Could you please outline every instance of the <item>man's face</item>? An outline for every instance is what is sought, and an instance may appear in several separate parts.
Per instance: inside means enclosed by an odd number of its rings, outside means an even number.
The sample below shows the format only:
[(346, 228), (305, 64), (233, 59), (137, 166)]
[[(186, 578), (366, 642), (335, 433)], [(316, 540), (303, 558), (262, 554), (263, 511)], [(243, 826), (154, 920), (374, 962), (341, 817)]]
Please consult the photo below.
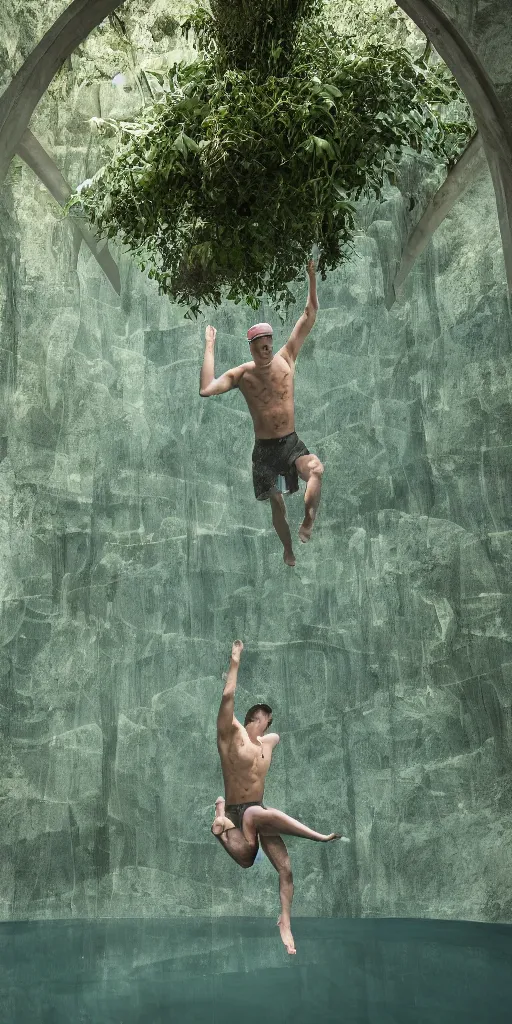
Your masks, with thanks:
[(265, 335), (255, 340), (251, 345), (251, 350), (255, 361), (267, 361), (271, 358), (273, 350), (273, 335)]
[(254, 722), (258, 727), (258, 731), (263, 732), (267, 729), (270, 723), (271, 719), (268, 713), (260, 709), (255, 714)]

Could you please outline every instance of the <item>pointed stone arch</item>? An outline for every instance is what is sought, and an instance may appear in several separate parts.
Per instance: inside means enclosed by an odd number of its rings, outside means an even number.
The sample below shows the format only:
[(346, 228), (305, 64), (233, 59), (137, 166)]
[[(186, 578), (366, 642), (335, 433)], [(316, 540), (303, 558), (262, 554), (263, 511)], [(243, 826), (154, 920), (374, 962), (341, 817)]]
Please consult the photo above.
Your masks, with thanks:
[(4, 179), (19, 142), (28, 126), (33, 112), (57, 72), (69, 56), (100, 23), (117, 8), (123, 5), (124, 0), (73, 0), (42, 38), (30, 54), (0, 97), (0, 184)]
[[(488, 163), (494, 186), (509, 290), (512, 292), (512, 70), (507, 59), (507, 46), (503, 45), (503, 57), (501, 62), (486, 33), (476, 0), (465, 0), (463, 13), (453, 12), (453, 0), (396, 0), (397, 4), (417, 24), (450, 69), (471, 105)], [(510, 17), (509, 0), (490, 0), (485, 6), (485, 22), (489, 33), (494, 19), (500, 18), (509, 37), (509, 50), (512, 43), (512, 21)], [(492, 51), (492, 73), (488, 65)]]
[[(45, 34), (18, 71), (0, 98), (0, 186), (7, 173), (12, 159), (15, 153), (30, 166), (58, 202), (63, 205), (72, 191), (54, 161), (30, 131), (28, 126), (33, 112), (58, 70), (77, 47), (111, 12), (123, 4), (125, 0), (73, 0)], [(87, 244), (117, 293), (121, 293), (119, 271), (104, 241), (99, 240), (90, 226), (77, 222), (72, 225), (75, 236)]]
[[(476, 0), (467, 0), (465, 13), (452, 12), (452, 0), (395, 0), (398, 4), (426, 35), (454, 75), (472, 107), (494, 184), (508, 283), (512, 292), (512, 71), (507, 63), (505, 46), (501, 68), (493, 51), (493, 75), (500, 82), (499, 89), (486, 65), (492, 48), (486, 44)], [(0, 185), (29, 124), (32, 113), (56, 73), (75, 48), (112, 12), (123, 5), (124, 0), (73, 0), (31, 53), (0, 98)], [(506, 16), (507, 0), (490, 0), (485, 6), (485, 18), (488, 25), (501, 15), (512, 45), (512, 24)], [(439, 222), (439, 218), (431, 220), (432, 232)]]

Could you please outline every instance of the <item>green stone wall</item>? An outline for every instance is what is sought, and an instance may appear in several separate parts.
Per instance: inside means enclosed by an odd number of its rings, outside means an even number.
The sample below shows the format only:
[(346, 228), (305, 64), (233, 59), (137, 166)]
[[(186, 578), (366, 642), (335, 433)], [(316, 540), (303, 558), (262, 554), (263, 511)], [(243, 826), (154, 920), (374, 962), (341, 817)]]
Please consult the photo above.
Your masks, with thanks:
[[(298, 548), (296, 570), (286, 570), (267, 508), (253, 501), (251, 478), (252, 422), (239, 392), (203, 401), (198, 394), (205, 321), (190, 324), (114, 246), (123, 284), (119, 299), (86, 246), (78, 249), (68, 222), (32, 172), (16, 158), (0, 197), (1, 404), (0, 409), (0, 915), (4, 918), (87, 916), (272, 915), (277, 911), (277, 875), (266, 860), (244, 873), (228, 858), (208, 831), (222, 783), (215, 742), (215, 719), (233, 638), (245, 640), (237, 701), (239, 717), (256, 699), (271, 702), (280, 738), (264, 799), (322, 831), (341, 828), (353, 843), (326, 847), (290, 838), (297, 915), (427, 916), (511, 921), (512, 793), (510, 774), (512, 675), (511, 568), (512, 331), (491, 177), (482, 175), (452, 211), (415, 267), (391, 312), (385, 310), (384, 291), (418, 207), (409, 212), (412, 193), (423, 203), (441, 179), (420, 162), (404, 168), (402, 191), (361, 209), (356, 260), (319, 284), (320, 313), (296, 366), (296, 424), (300, 436), (325, 464), (322, 505), (312, 543)], [(35, 111), (30, 127), (73, 185), (91, 175), (101, 161), (90, 117), (125, 115), (139, 108), (147, 87), (139, 71), (180, 55), (155, 25), (170, 5), (150, 2), (125, 5), (131, 48), (104, 25), (69, 61)], [(66, 4), (3, 6), (3, 86)], [(218, 327), (216, 370), (221, 371), (247, 357), (245, 333), (255, 314), (228, 303), (206, 317)], [(287, 501), (294, 533), (302, 517), (302, 500), (296, 495)], [(278, 342), (288, 335), (266, 304), (261, 318), (274, 320)], [(118, 71), (127, 77), (123, 89), (110, 83)], [(303, 310), (306, 284), (290, 320)]]

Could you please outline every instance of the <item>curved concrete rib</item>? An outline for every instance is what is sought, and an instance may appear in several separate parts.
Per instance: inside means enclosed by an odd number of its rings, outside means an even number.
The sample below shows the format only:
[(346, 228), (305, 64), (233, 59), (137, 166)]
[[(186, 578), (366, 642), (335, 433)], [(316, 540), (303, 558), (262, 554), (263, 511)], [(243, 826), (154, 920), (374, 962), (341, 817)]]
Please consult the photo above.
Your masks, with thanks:
[(114, 10), (123, 5), (124, 0), (73, 0), (44, 36), (28, 57), (0, 98), (0, 184), (4, 179), (19, 142), (28, 126), (33, 111), (59, 68), (80, 43)]
[(398, 4), (426, 35), (454, 75), (471, 105), (483, 143), (494, 186), (509, 290), (512, 292), (512, 128), (498, 98), (491, 79), (468, 41), (435, 0), (395, 0)]
[[(59, 204), (63, 207), (72, 193), (72, 189), (51, 157), (29, 129), (27, 128), (18, 144), (16, 152), (33, 170)], [(118, 295), (121, 291), (120, 275), (118, 266), (111, 255), (106, 241), (97, 239), (93, 231), (74, 215), (70, 222), (88, 246)]]
[(403, 250), (400, 265), (391, 289), (391, 300), (388, 304), (388, 309), (396, 299), (396, 291), (404, 281), (417, 258), (425, 248), (434, 233), (460, 197), (487, 165), (481, 135), (477, 131), (457, 162), (451, 169), (443, 183), (435, 194), (412, 231)]

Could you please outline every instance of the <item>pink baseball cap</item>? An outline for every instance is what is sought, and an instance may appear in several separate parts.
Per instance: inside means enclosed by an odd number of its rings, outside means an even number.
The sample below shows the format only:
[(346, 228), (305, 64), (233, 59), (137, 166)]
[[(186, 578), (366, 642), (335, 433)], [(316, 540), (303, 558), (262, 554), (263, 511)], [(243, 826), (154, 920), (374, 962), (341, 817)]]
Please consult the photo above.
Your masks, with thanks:
[(253, 326), (248, 330), (247, 335), (249, 342), (251, 342), (262, 336), (269, 335), (273, 336), (273, 329), (271, 325), (267, 323), (260, 323)]

